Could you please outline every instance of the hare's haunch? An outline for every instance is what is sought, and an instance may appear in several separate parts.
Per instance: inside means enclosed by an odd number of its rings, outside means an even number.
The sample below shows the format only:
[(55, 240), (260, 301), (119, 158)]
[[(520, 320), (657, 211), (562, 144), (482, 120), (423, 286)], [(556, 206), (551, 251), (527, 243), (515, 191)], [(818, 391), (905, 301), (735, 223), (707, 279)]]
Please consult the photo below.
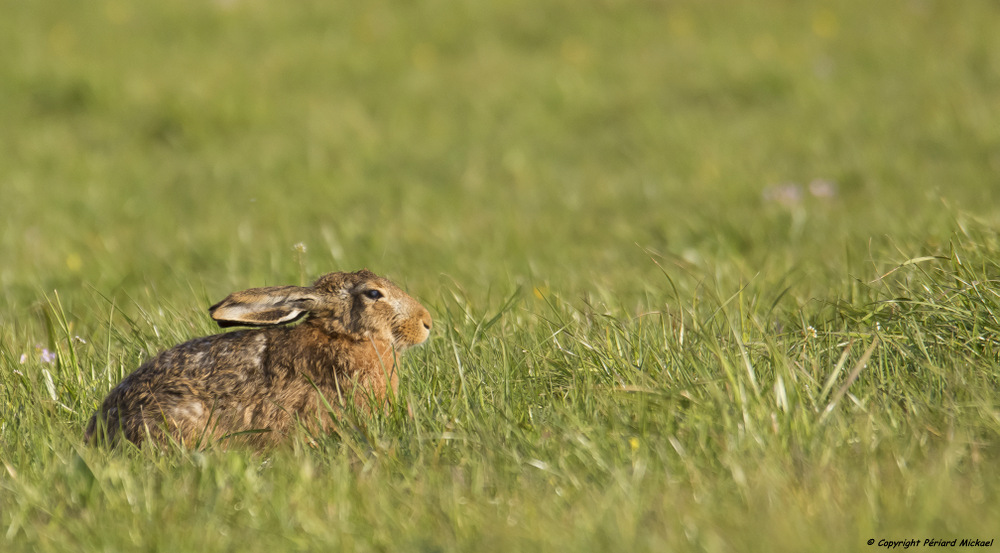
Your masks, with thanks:
[[(394, 395), (398, 386), (397, 369), (400, 351), (426, 341), (431, 327), (431, 315), (422, 305), (386, 279), (364, 270), (352, 273), (329, 273), (309, 287), (288, 286), (256, 288), (234, 293), (209, 309), (212, 317), (221, 326), (252, 326), (261, 327), (195, 339), (166, 350), (139, 367), (112, 389), (87, 426), (85, 440), (115, 443), (123, 439), (141, 445), (147, 438), (162, 445), (173, 440), (189, 448), (228, 437), (259, 448), (280, 441), (297, 423), (322, 431), (334, 424), (329, 408), (350, 400), (364, 408), (387, 399), (390, 387)], [(279, 326), (305, 317), (304, 321), (294, 326)]]

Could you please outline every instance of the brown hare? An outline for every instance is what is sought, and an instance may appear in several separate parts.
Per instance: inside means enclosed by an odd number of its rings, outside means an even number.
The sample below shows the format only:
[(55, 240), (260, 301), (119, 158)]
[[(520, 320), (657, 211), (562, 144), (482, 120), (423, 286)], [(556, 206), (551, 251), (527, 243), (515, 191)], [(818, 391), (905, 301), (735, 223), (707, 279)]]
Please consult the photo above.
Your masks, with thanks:
[[(230, 332), (191, 340), (158, 354), (121, 381), (109, 394), (87, 425), (85, 441), (117, 443), (123, 438), (139, 446), (148, 439), (162, 446), (172, 441), (186, 447), (197, 447), (211, 441), (240, 441), (258, 449), (281, 441), (298, 423), (318, 432), (333, 427), (329, 408), (352, 400), (362, 408), (385, 401), (397, 391), (399, 353), (426, 340), (432, 324), (428, 310), (388, 280), (365, 270), (352, 273), (331, 273), (321, 277), (310, 287), (285, 286), (256, 288), (234, 293), (210, 308), (211, 317), (222, 327), (245, 325), (263, 327)], [(280, 326), (304, 317), (305, 321), (293, 326)]]

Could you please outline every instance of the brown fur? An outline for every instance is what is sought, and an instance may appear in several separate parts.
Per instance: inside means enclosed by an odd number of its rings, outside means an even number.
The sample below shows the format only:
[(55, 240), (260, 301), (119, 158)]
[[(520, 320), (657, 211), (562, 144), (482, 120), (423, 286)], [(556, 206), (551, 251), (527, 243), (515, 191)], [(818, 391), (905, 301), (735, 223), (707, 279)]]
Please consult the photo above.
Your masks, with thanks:
[[(426, 341), (432, 322), (427, 310), (391, 282), (364, 269), (354, 273), (331, 273), (319, 278), (312, 287), (269, 287), (236, 292), (209, 309), (219, 326), (248, 325), (266, 327), (197, 338), (160, 353), (125, 378), (108, 395), (87, 426), (84, 440), (117, 443), (123, 438), (140, 446), (147, 438), (161, 445), (174, 441), (185, 447), (197, 447), (226, 437), (260, 448), (281, 441), (298, 423), (317, 431), (328, 430), (334, 424), (328, 405), (335, 408), (352, 399), (360, 408), (387, 401), (398, 389), (397, 369), (400, 351)], [(275, 326), (306, 316), (304, 322), (293, 326)]]

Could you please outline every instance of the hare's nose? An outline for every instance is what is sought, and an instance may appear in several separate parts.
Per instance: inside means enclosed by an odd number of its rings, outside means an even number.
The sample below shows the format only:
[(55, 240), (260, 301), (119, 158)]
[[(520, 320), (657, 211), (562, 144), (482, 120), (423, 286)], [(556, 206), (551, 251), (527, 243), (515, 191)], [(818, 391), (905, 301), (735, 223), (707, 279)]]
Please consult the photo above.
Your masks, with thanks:
[(422, 319), (422, 323), (425, 329), (429, 331), (431, 329), (432, 325), (432, 320), (429, 314), (430, 313), (425, 313), (425, 314)]

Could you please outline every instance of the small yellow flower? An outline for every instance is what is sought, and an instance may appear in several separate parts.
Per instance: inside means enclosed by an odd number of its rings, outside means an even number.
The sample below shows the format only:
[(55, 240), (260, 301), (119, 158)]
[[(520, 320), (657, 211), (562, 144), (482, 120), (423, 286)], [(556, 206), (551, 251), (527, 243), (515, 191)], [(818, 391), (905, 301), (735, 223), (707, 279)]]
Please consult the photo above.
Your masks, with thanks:
[(74, 253), (70, 253), (66, 259), (66, 265), (68, 269), (72, 272), (78, 272), (82, 268), (83, 262), (82, 258), (78, 254)]
[(629, 440), (629, 444), (633, 453), (637, 451), (639, 449), (640, 443), (639, 439), (636, 437), (631, 437)]
[(836, 37), (840, 28), (838, 17), (833, 11), (826, 9), (814, 14), (812, 24), (812, 29), (815, 34), (822, 38), (828, 39)]

